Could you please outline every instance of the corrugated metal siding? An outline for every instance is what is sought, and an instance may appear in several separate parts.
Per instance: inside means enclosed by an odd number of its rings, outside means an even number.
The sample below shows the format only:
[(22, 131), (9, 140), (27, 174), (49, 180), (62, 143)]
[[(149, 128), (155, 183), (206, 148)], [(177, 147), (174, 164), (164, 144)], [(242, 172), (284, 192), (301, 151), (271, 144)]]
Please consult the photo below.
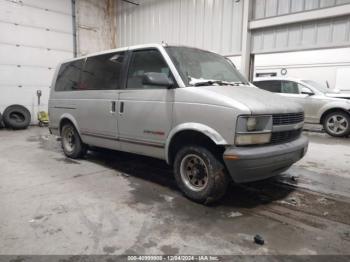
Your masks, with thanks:
[(294, 13), (299, 12), (307, 11), (315, 9), (330, 7), (345, 4), (349, 4), (350, 0), (253, 0), (253, 19), (260, 19)]
[(350, 38), (349, 34), (350, 30), (350, 16), (343, 17), (339, 17), (335, 18), (290, 25), (286, 25), (273, 28), (269, 28), (263, 29), (253, 32), (252, 37), (252, 53), (258, 53), (274, 52), (285, 51), (291, 51), (305, 49), (334, 47), (341, 46), (346, 46), (350, 45)]
[(160, 42), (164, 41), (168, 43), (193, 46), (217, 52), (226, 55), (239, 53), (241, 49), (241, 39), (243, 6), (242, 1), (224, 0), (139, 0), (140, 5), (138, 6), (118, 0), (117, 5), (117, 39), (119, 47), (155, 42)]

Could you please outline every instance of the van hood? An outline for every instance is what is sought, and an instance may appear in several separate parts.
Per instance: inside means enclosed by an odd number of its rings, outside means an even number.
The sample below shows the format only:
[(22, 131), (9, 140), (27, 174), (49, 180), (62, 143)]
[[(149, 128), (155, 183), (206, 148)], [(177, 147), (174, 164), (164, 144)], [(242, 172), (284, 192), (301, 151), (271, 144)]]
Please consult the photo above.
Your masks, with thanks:
[(255, 87), (249, 86), (202, 86), (198, 87), (189, 87), (190, 89), (194, 88), (197, 89), (196, 92), (201, 98), (207, 97), (208, 101), (206, 102), (209, 104), (219, 104), (235, 108), (245, 106), (250, 110), (252, 114), (266, 114), (287, 113), (291, 113), (302, 112), (303, 108), (298, 104), (271, 92), (265, 91)]

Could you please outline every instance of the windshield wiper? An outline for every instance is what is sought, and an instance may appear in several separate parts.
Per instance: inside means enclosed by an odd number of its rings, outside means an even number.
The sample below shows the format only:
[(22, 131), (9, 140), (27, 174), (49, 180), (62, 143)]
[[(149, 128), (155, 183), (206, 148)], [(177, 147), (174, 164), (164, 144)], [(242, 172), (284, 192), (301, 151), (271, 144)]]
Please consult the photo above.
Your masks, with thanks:
[(236, 86), (243, 85), (250, 85), (249, 82), (244, 82), (241, 81), (237, 82), (230, 82), (231, 84)]
[(219, 80), (207, 80), (205, 81), (201, 81), (193, 83), (194, 86), (200, 86), (213, 85), (217, 84), (215, 85), (231, 85), (231, 83), (229, 82), (227, 82)]
[(227, 85), (234, 86), (245, 85), (249, 85), (249, 83), (245, 83), (241, 81), (233, 82), (226, 81), (213, 79), (209, 79), (199, 78), (200, 79), (194, 78), (189, 76), (189, 84), (195, 86), (200, 86), (219, 85)]
[(228, 86), (226, 85), (235, 86), (246, 85), (246, 83), (240, 82), (230, 82), (219, 80), (204, 80), (206, 81), (201, 81), (189, 83), (192, 84), (194, 86), (204, 86), (213, 85)]

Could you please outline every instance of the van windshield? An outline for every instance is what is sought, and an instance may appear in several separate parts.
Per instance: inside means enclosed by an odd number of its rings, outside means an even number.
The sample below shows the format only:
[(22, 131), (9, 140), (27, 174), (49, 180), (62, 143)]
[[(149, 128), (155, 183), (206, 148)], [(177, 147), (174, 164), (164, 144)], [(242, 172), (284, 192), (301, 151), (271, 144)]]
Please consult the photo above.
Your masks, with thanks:
[(249, 84), (247, 80), (241, 75), (232, 63), (222, 56), (214, 53), (194, 48), (184, 47), (173, 47), (171, 46), (166, 48), (167, 51), (173, 62), (184, 82), (186, 86), (213, 85), (230, 85)]

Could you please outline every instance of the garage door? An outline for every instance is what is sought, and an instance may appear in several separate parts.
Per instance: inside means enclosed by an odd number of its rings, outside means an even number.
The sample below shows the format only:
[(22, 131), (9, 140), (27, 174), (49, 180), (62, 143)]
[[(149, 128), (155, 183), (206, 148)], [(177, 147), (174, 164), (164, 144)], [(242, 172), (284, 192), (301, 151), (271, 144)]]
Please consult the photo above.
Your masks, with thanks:
[[(12, 104), (20, 104), (26, 106), (32, 114), (32, 122), (36, 122), (36, 115), (38, 110), (47, 110), (47, 104), (52, 77), (56, 66), (59, 61), (73, 57), (73, 36), (72, 9), (71, 0), (0, 0), (0, 109), (0, 113), (8, 106)], [(38, 92), (42, 93), (40, 104), (37, 94)]]

